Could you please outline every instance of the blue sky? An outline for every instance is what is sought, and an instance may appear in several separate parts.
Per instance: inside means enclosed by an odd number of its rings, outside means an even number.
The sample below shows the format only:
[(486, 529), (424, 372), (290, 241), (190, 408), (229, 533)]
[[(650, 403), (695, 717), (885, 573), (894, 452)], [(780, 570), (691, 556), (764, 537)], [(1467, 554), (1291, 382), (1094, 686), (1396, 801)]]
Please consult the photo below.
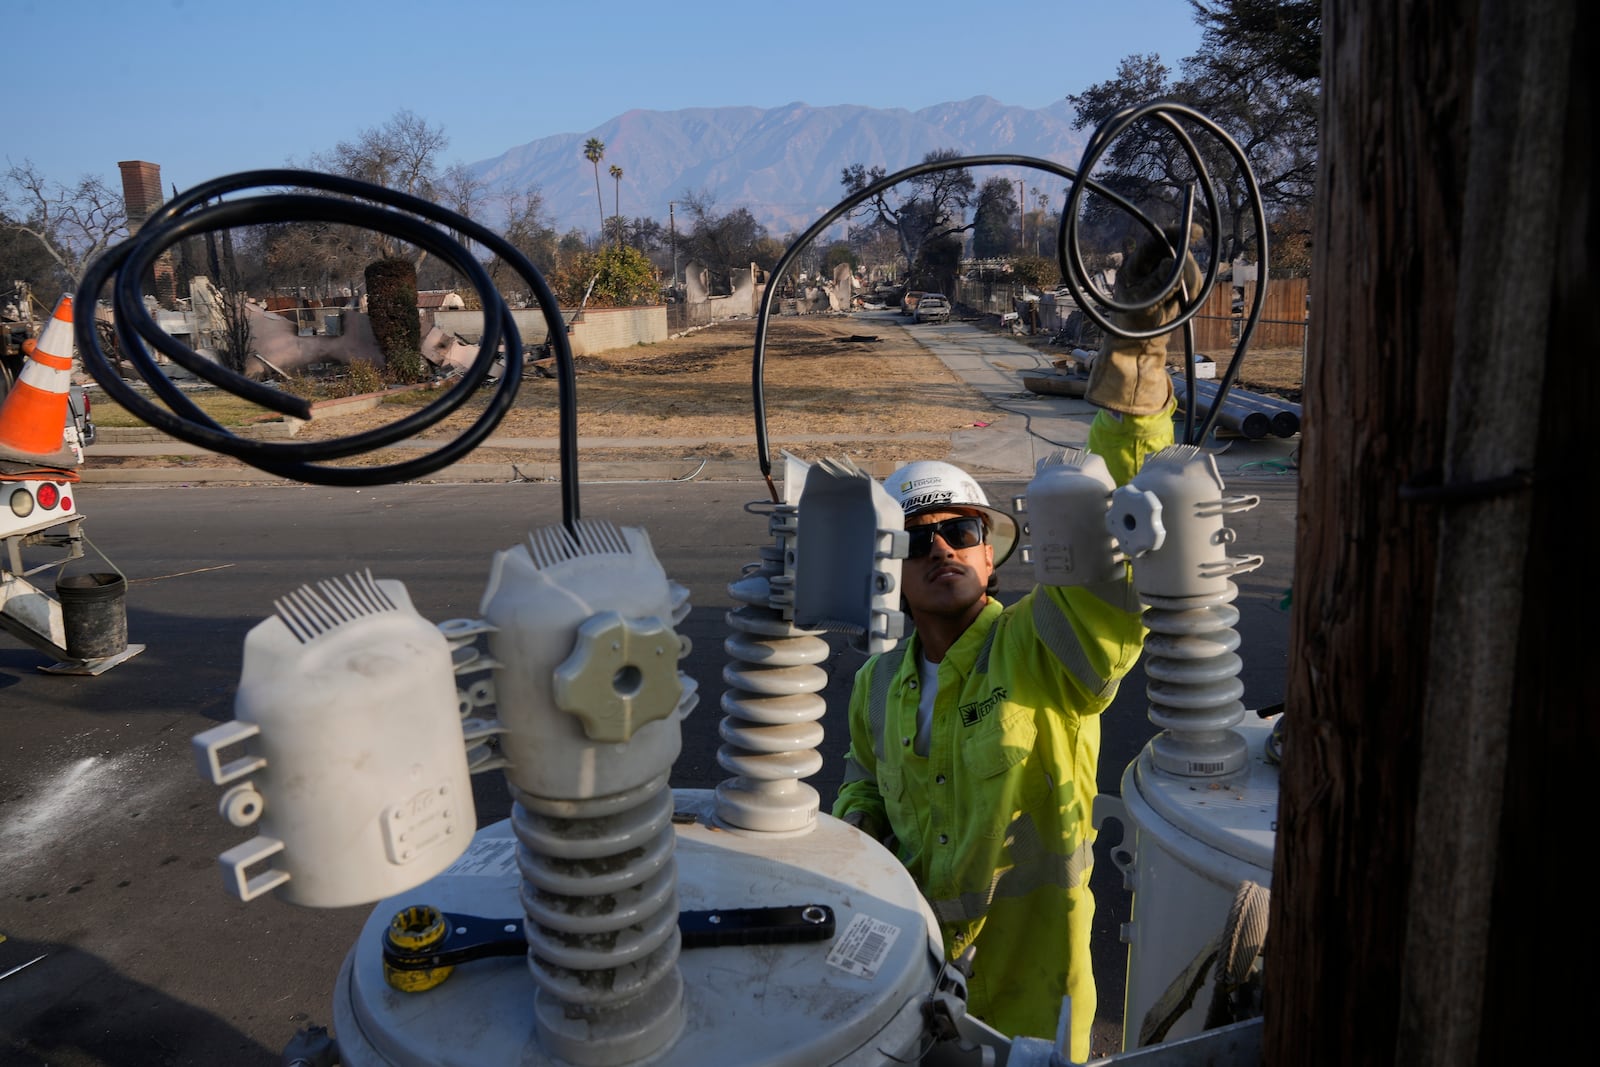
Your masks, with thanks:
[(8, 165), (30, 159), (44, 175), (66, 183), (91, 172), (120, 189), (117, 161), (139, 159), (159, 163), (168, 191), (241, 170), (298, 163), (407, 109), (443, 128), (451, 140), (441, 162), (475, 162), (544, 136), (586, 132), (629, 109), (844, 104), (911, 109), (984, 95), (1018, 106), (1042, 107), (1112, 76), (1121, 57), (1156, 52), (1171, 69), (1198, 49), (1199, 33), (1186, 0), (1015, 0), (999, 3), (824, 3), (794, 5), (604, 0), (572, 3), (414, 0), (244, 3), (226, 0), (3, 0), (0, 17), (14, 61), (3, 151)]

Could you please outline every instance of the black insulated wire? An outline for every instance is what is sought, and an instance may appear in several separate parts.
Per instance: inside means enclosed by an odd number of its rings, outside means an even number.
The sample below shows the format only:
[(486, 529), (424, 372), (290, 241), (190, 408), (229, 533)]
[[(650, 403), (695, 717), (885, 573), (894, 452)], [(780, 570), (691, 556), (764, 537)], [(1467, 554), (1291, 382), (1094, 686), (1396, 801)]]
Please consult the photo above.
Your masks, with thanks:
[[(75, 316), (75, 339), (85, 367), (113, 399), (150, 425), (182, 440), (294, 480), (341, 486), (386, 484), (421, 477), (455, 462), (487, 438), (509, 409), (522, 379), (521, 340), (509, 309), (469, 251), (437, 226), (477, 242), (506, 262), (529, 286), (545, 319), (558, 378), (560, 470), (564, 521), (570, 528), (579, 518), (575, 373), (560, 306), (542, 276), (522, 254), (497, 234), (463, 216), (416, 197), (348, 178), (283, 168), (246, 172), (203, 183), (162, 206), (132, 238), (105, 253), (86, 273), (77, 293), (77, 306), (89, 309), (112, 281), (118, 345), (166, 408), (151, 403), (121, 379), (101, 349), (91, 314)], [(145, 349), (145, 342), (193, 374), (273, 411), (308, 418), (307, 403), (215, 364), (162, 331), (144, 307), (137, 280), (164, 250), (190, 236), (232, 227), (287, 221), (328, 221), (357, 225), (411, 242), (453, 265), (477, 288), (485, 315), (479, 356), (452, 388), (426, 408), (380, 429), (327, 441), (284, 444), (237, 438), (208, 418), (161, 370)], [(773, 493), (764, 388), (764, 343), (778, 284), (799, 254), (843, 214), (904, 181), (938, 171), (987, 166), (1018, 166), (1052, 173), (1070, 183), (1058, 232), (1058, 258), (1064, 281), (1083, 313), (1104, 332), (1139, 340), (1184, 328), (1188, 388), (1194, 393), (1193, 319), (1214, 286), (1219, 265), (1212, 256), (1198, 294), (1182, 294), (1177, 319), (1142, 332), (1117, 326), (1110, 315), (1145, 310), (1165, 301), (1179, 285), (1197, 199), (1205, 204), (1212, 234), (1220, 234), (1220, 198), (1185, 122), (1216, 138), (1239, 167), (1255, 223), (1260, 278), (1232, 360), (1206, 422), (1196, 433), (1187, 408), (1185, 440), (1198, 444), (1214, 426), (1261, 314), (1268, 274), (1265, 213), (1257, 184), (1242, 149), (1220, 127), (1193, 109), (1167, 100), (1124, 108), (1093, 133), (1078, 170), (1039, 158), (999, 153), (926, 162), (881, 178), (837, 204), (794, 241), (773, 268), (758, 307), (752, 374), (758, 465)], [(1164, 124), (1182, 146), (1197, 175), (1185, 193), (1178, 247), (1166, 244), (1175, 264), (1162, 290), (1143, 302), (1120, 302), (1091, 282), (1078, 243), (1077, 217), (1084, 193), (1092, 192), (1121, 208), (1154, 239), (1166, 240), (1158, 224), (1127, 199), (1087, 176), (1117, 137), (1144, 118)], [(451, 414), (486, 380), (503, 340), (507, 368), (483, 414), (467, 431), (421, 458), (383, 466), (343, 467), (311, 462), (363, 454), (424, 430)], [(276, 192), (243, 200), (223, 201), (228, 194), (255, 188), (317, 189), (331, 196)]]
[[(980, 166), (1023, 166), (1046, 171), (1071, 181), (1076, 181), (1076, 172), (1052, 161), (1021, 155), (999, 154), (923, 162), (885, 176), (839, 202), (792, 242), (770, 272), (757, 309), (752, 371), (752, 391), (758, 464), (775, 504), (781, 500), (772, 480), (769, 440), (767, 429), (764, 377), (765, 342), (770, 315), (781, 280), (794, 260), (836, 220), (862, 203), (909, 179), (941, 171)], [(1098, 192), (1120, 203), (1129, 211), (1138, 212), (1135, 207), (1110, 190), (1096, 188)]]
[[(106, 252), (87, 269), (76, 295), (75, 341), (85, 367), (111, 398), (149, 425), (179, 439), (289, 479), (333, 486), (368, 486), (413, 480), (451, 465), (482, 443), (510, 410), (523, 377), (522, 345), (514, 317), (479, 261), (454, 234), (476, 242), (506, 263), (529, 287), (545, 320), (557, 376), (559, 464), (564, 522), (570, 529), (579, 519), (575, 371), (564, 319), (553, 291), (527, 258), (498, 234), (465, 217), (417, 197), (344, 177), (291, 169), (242, 172), (203, 183), (165, 203), (130, 238)], [(184, 345), (159, 327), (144, 305), (138, 280), (167, 248), (198, 234), (252, 225), (299, 221), (342, 223), (386, 234), (424, 249), (454, 267), (477, 291), (485, 318), (478, 356), (449, 389), (424, 408), (375, 430), (323, 441), (287, 443), (240, 439), (210, 418), (160, 369), (146, 345), (207, 382), (275, 412), (301, 418), (311, 415), (307, 402), (226, 368)], [(458, 410), (489, 377), (503, 342), (506, 367), (480, 417), (465, 431), (418, 458), (378, 466), (337, 466), (324, 462), (366, 454), (422, 432)], [(153, 403), (121, 378), (101, 347), (92, 310), (109, 285), (118, 347), (162, 404)], [(229, 194), (265, 188), (266, 194), (228, 200)]]
[[(781, 499), (772, 481), (764, 383), (765, 344), (771, 311), (780, 282), (795, 259), (834, 222), (861, 204), (903, 182), (930, 173), (974, 167), (1017, 166), (1044, 171), (1067, 180), (1069, 185), (1058, 231), (1058, 263), (1065, 282), (1080, 310), (1104, 332), (1132, 339), (1157, 338), (1181, 327), (1184, 332), (1188, 394), (1194, 396), (1194, 355), (1191, 319), (1204, 305), (1216, 282), (1219, 263), (1211, 256), (1198, 293), (1180, 295), (1178, 317), (1160, 327), (1143, 331), (1120, 326), (1110, 318), (1112, 313), (1135, 313), (1163, 304), (1180, 285), (1197, 200), (1204, 204), (1213, 236), (1221, 232), (1221, 202), (1197, 144), (1179, 118), (1216, 138), (1237, 164), (1253, 214), (1259, 245), (1259, 279), (1252, 304), (1230, 367), (1219, 383), (1218, 396), (1205, 423), (1195, 432), (1191, 405), (1186, 405), (1184, 441), (1198, 444), (1213, 429), (1228, 391), (1236, 376), (1263, 305), (1268, 269), (1265, 213), (1257, 182), (1241, 148), (1221, 127), (1185, 104), (1161, 100), (1124, 109), (1102, 123), (1088, 141), (1080, 168), (1073, 169), (1046, 159), (1021, 155), (991, 154), (923, 162), (885, 176), (839, 202), (792, 242), (770, 273), (757, 310), (752, 371), (752, 391), (758, 464), (775, 504)], [(1195, 170), (1195, 179), (1185, 191), (1178, 246), (1174, 248), (1159, 225), (1124, 196), (1089, 177), (1097, 161), (1128, 128), (1147, 117), (1161, 123), (1174, 135)], [(1079, 245), (1077, 218), (1082, 199), (1090, 191), (1119, 207), (1154, 240), (1162, 240), (1175, 261), (1170, 275), (1153, 297), (1126, 303), (1093, 285)]]
[[(1200, 150), (1190, 132), (1190, 126), (1214, 139), (1236, 166), (1251, 212), (1257, 243), (1258, 282), (1229, 367), (1220, 380), (1208, 416), (1198, 428), (1193, 424), (1194, 401), (1185, 405), (1183, 442), (1198, 445), (1213, 431), (1237, 376), (1264, 304), (1269, 275), (1268, 238), (1264, 204), (1249, 159), (1234, 139), (1214, 121), (1186, 104), (1170, 100), (1157, 100), (1124, 108), (1103, 121), (1087, 142), (1077, 181), (1070, 185), (1058, 228), (1058, 258), (1065, 283), (1082, 312), (1104, 332), (1132, 339), (1149, 339), (1183, 328), (1186, 395), (1196, 397), (1193, 316), (1202, 309), (1215, 285), (1220, 262), (1211, 255), (1198, 293), (1180, 293), (1178, 313), (1174, 320), (1147, 331), (1132, 330), (1113, 322), (1108, 312), (1138, 312), (1158, 306), (1179, 290), (1184, 264), (1191, 247), (1191, 227), (1197, 198), (1205, 204), (1215, 250), (1221, 231), (1221, 198)], [(1118, 138), (1145, 119), (1163, 126), (1181, 147), (1196, 175), (1185, 191), (1176, 248), (1143, 212), (1133, 211), (1134, 219), (1165, 246), (1174, 263), (1171, 273), (1151, 298), (1135, 303), (1120, 303), (1091, 283), (1082, 256), (1078, 232), (1079, 209), (1086, 192), (1102, 193), (1098, 184), (1088, 179), (1097, 163)]]

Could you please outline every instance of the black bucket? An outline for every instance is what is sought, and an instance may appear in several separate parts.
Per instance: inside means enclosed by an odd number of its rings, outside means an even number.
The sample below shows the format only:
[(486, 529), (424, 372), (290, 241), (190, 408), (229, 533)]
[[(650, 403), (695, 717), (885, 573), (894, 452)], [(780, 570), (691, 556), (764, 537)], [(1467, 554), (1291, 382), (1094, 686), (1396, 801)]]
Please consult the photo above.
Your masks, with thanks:
[(119, 654), (127, 648), (127, 627), (125, 607), (126, 581), (122, 575), (114, 573), (91, 573), (58, 578), (55, 589), (61, 605), (68, 656), (81, 660), (101, 659)]

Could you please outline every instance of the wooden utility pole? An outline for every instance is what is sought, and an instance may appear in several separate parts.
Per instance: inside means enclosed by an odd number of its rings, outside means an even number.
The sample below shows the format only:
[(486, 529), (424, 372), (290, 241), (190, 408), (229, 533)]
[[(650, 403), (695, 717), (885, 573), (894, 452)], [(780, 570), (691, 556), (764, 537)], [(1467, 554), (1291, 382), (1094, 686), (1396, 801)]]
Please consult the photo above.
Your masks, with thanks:
[(1597, 26), (1595, 8), (1578, 0), (1404, 0), (1388, 5), (1326, 0), (1314, 287), (1305, 397), (1285, 749), (1266, 974), (1264, 1060), (1270, 1064), (1388, 1064), (1429, 1067), (1525, 1062), (1566, 1047), (1593, 982), (1566, 976), (1591, 958), (1586, 909), (1571, 906), (1569, 885), (1588, 840), (1571, 832), (1588, 813), (1593, 753), (1600, 749), (1600, 700), (1588, 637), (1587, 602), (1600, 583), (1590, 512), (1592, 447), (1579, 439), (1597, 394), (1591, 310), (1600, 242), (1593, 194), (1595, 65), (1583, 53)]

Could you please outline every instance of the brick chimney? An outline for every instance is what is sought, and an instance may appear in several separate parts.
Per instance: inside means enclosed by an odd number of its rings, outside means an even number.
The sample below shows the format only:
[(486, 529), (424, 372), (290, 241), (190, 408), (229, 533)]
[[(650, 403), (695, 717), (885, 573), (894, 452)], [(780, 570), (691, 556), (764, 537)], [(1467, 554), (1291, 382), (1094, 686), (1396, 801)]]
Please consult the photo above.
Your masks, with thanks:
[[(121, 174), (125, 206), (130, 234), (136, 233), (147, 219), (163, 202), (160, 164), (143, 161), (123, 161), (118, 163)], [(171, 248), (159, 255), (153, 266), (154, 294), (163, 307), (171, 308), (176, 305), (176, 278)]]

